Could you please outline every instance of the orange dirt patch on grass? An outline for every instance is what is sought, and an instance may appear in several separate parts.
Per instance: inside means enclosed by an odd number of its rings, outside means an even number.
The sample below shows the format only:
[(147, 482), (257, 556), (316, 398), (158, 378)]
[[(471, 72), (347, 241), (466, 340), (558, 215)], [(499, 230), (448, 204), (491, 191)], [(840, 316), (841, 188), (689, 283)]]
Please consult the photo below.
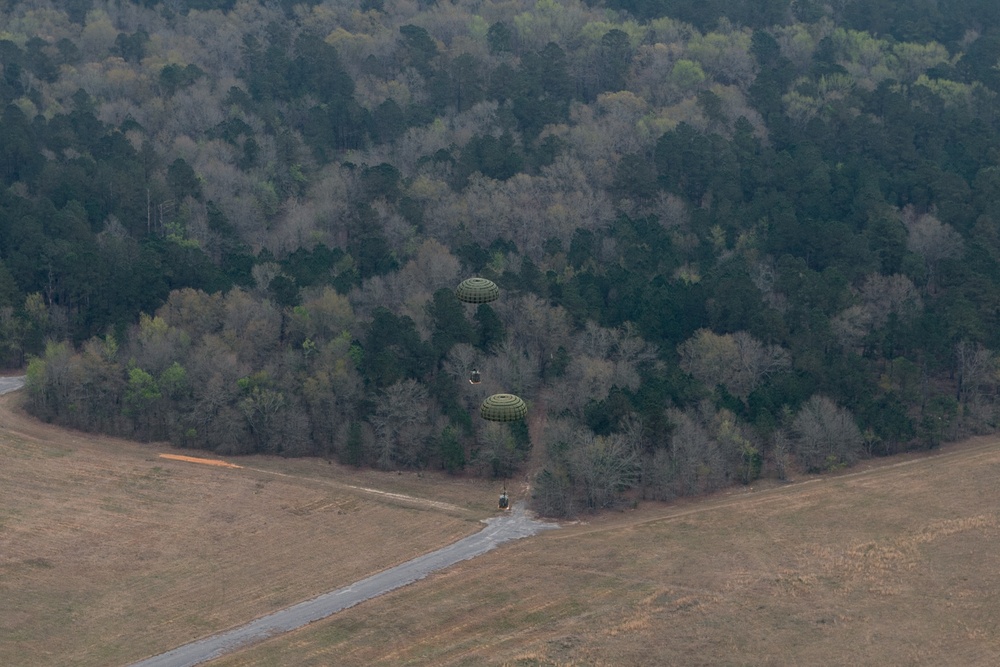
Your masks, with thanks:
[(158, 456), (165, 459), (181, 461), (230, 468), (242, 468), (242, 466), (224, 461), (220, 460), (195, 457), (185, 455), (167, 454), (162, 453)]

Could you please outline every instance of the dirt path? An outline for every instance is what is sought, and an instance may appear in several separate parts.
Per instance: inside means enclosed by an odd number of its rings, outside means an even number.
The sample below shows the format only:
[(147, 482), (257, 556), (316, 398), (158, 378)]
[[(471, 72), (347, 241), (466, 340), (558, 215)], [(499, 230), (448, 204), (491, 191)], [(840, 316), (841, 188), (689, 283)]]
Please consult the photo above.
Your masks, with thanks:
[(938, 464), (942, 458), (969, 460), (994, 456), (1000, 445), (1000, 439), (989, 435), (951, 444), (936, 450), (897, 455), (893, 457), (867, 460), (862, 466), (845, 473), (806, 476), (777, 486), (756, 490), (752, 487), (730, 489), (711, 497), (694, 497), (672, 502), (653, 514), (643, 513), (642, 517), (602, 521), (598, 525), (579, 522), (576, 529), (559, 534), (555, 539), (572, 539), (584, 534), (619, 530), (643, 524), (674, 521), (691, 515), (707, 513), (734, 506), (747, 507), (778, 502), (793, 495), (802, 500), (814, 494), (821, 494), (825, 488), (857, 478), (875, 478), (897, 472), (899, 468), (911, 467), (918, 469)]
[[(0, 377), (0, 428), (11, 434), (30, 441), (66, 444), (76, 447), (92, 446), (97, 441), (105, 443), (120, 443), (134, 446), (135, 442), (108, 436), (77, 432), (66, 428), (40, 422), (15, 406), (21, 397), (8, 395), (24, 386), (24, 376), (16, 377)], [(474, 510), (453, 504), (421, 497), (350, 484), (320, 477), (309, 477), (310, 481), (330, 488), (356, 491), (403, 504), (468, 516), (475, 514)], [(256, 466), (239, 465), (226, 461), (218, 460), (213, 465), (224, 467), (231, 467), (278, 477), (302, 478), (291, 474)], [(158, 454), (163, 458), (184, 462), (197, 458), (175, 453)]]
[[(396, 501), (407, 504), (453, 513), (469, 515), (475, 513), (471, 510), (452, 504), (420, 497), (338, 482), (326, 479), (310, 478), (314, 481), (330, 487), (346, 489), (376, 496), (384, 499)], [(251, 466), (236, 466), (247, 470), (274, 476), (300, 478), (296, 476), (282, 472)]]

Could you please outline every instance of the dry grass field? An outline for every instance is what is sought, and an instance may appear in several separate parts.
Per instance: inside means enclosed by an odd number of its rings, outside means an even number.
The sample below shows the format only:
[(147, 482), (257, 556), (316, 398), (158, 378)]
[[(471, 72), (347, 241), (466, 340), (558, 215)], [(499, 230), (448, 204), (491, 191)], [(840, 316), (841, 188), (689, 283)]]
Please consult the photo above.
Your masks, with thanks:
[(18, 394), (0, 396), (0, 666), (123, 665), (339, 587), (480, 530), (479, 518), (490, 515), (495, 497), (492, 485), (446, 478), (356, 471), (318, 462), (261, 458), (238, 459), (239, 469), (160, 458), (159, 453), (182, 454), (177, 450), (69, 432), (35, 422), (16, 410)]
[(815, 665), (998, 665), (1000, 654), (1000, 443), (981, 439), (922, 456), (879, 461), (837, 476), (667, 506), (646, 503), (637, 511), (604, 515), (512, 544), (293, 633), (212, 662), (212, 667), (285, 666), (508, 665), (512, 666)]
[[(509, 545), (300, 630), (212, 662), (213, 666), (537, 665), (1000, 665), (1000, 441), (984, 438), (922, 456), (876, 461), (843, 474), (668, 505), (643, 503), (638, 510), (600, 515)], [(0, 397), (0, 665), (121, 665), (330, 590), (475, 531), (495, 500), (492, 486), (467, 480), (349, 470), (311, 460), (236, 459), (239, 469), (159, 458), (179, 451), (68, 432), (37, 423), (15, 410), (17, 395)]]

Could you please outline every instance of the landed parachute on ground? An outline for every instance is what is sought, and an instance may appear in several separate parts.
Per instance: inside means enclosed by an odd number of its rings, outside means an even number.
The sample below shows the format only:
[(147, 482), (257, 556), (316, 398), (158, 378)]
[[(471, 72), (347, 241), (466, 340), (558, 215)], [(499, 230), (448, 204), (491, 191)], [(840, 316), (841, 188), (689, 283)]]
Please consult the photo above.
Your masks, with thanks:
[(466, 303), (479, 304), (491, 302), (499, 298), (499, 289), (497, 285), (488, 279), (479, 277), (472, 277), (461, 282), (456, 290), (456, 295), (459, 300)]
[(523, 400), (516, 395), (508, 394), (496, 394), (487, 398), (481, 405), (481, 416), (485, 419), (498, 422), (508, 422), (515, 421), (525, 418), (527, 411), (527, 407)]

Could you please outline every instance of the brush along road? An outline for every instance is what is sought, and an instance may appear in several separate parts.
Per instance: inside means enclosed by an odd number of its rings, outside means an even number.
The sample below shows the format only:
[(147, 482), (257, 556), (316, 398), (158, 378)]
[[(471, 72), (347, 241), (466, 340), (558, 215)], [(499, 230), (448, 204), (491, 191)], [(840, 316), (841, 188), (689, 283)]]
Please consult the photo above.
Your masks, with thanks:
[(436, 551), (424, 555), (350, 585), (257, 619), (240, 627), (199, 640), (134, 664), (133, 667), (190, 667), (327, 617), (337, 612), (419, 580), (434, 572), (486, 553), (502, 543), (520, 539), (558, 526), (529, 518), (522, 506), (518, 506), (508, 515), (488, 519), (483, 530)]

